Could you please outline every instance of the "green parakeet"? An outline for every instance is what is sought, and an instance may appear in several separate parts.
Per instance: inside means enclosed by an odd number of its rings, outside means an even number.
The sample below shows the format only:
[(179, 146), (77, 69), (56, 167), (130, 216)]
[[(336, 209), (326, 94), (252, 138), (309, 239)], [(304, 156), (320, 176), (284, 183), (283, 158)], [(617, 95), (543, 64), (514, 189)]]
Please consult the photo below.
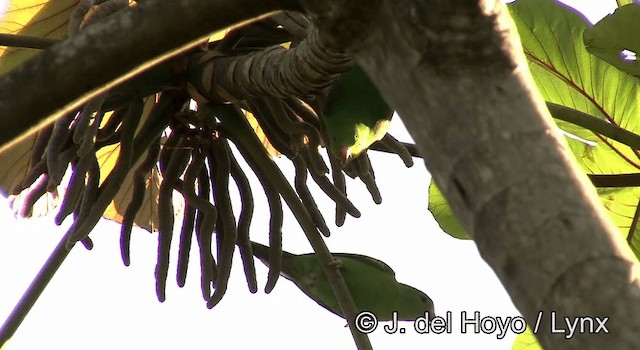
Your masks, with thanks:
[(354, 158), (363, 152), (373, 143), (383, 138), (389, 128), (393, 111), (386, 103), (377, 89), (363, 70), (356, 66), (340, 76), (331, 88), (324, 103), (320, 117), (326, 131), (329, 151), (345, 164), (349, 160)]
[[(340, 269), (353, 298), (358, 310), (372, 312), (379, 321), (388, 321), (392, 319), (392, 311), (398, 311), (398, 320), (414, 320), (419, 317), (425, 316), (425, 312), (429, 312), (429, 318), (433, 317), (434, 313), (433, 302), (426, 294), (415, 288), (396, 281), (394, 271), (382, 261), (367, 256), (347, 253), (331, 253), (336, 259), (336, 267)], [(283, 252), (281, 275), (290, 280), (308, 296), (333, 313), (344, 318), (338, 303), (320, 264), (314, 254), (306, 254), (298, 255), (287, 252)], [(253, 254), (260, 259), (265, 265), (269, 266), (268, 247), (258, 243), (252, 242)]]

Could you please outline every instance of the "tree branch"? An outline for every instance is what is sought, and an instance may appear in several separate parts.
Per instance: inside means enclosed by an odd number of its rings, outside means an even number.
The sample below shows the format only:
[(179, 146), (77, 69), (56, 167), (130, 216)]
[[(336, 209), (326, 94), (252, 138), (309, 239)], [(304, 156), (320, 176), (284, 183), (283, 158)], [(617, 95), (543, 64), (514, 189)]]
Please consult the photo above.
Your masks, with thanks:
[[(151, 63), (156, 63), (172, 56), (180, 49), (216, 30), (278, 10), (297, 10), (297, 3), (292, 0), (215, 0), (192, 0), (174, 1), (146, 0), (137, 6), (124, 9), (89, 27), (61, 43), (56, 45), (1, 78), (0, 86), (0, 152), (18, 140), (18, 136), (23, 136), (50, 122), (94, 95), (105, 91), (110, 87), (125, 80)], [(169, 17), (177, 20), (166, 21)]]
[[(402, 118), (434, 178), (464, 228), (472, 234), (482, 256), (491, 266), (530, 325), (535, 325), (540, 312), (542, 316), (537, 336), (543, 347), (553, 349), (611, 348), (622, 349), (640, 349), (640, 288), (636, 258), (607, 216), (595, 192), (559, 134), (531, 77), (515, 30), (501, 2), (489, 0), (384, 1), (302, 0), (323, 35), (345, 48), (372, 78), (387, 100)], [(562, 334), (551, 333), (551, 311), (559, 322), (566, 316), (572, 321), (581, 316), (608, 318), (606, 326), (611, 334), (574, 334), (570, 341)]]
[[(585, 128), (620, 142), (636, 150), (640, 150), (640, 136), (632, 132), (583, 112), (564, 106), (549, 102), (545, 102), (553, 118), (560, 119)], [(629, 173), (627, 174), (587, 174), (590, 180), (595, 187), (629, 187), (640, 186), (640, 173)], [(407, 150), (411, 156), (421, 158), (415, 144), (405, 143), (401, 143)], [(371, 151), (372, 150), (390, 153), (395, 153), (378, 141), (370, 146)]]
[(8, 34), (4, 33), (0, 33), (0, 46), (15, 47), (25, 48), (40, 49), (45, 49), (59, 42), (60, 40), (48, 38), (19, 35)]
[(0, 328), (0, 347), (2, 347), (14, 334), (35, 303), (68, 255), (70, 250), (65, 247), (69, 235), (65, 234), (62, 238), (36, 276), (28, 288), (14, 308), (11, 313)]
[(339, 50), (332, 48), (319, 36), (316, 28), (311, 26), (305, 39), (296, 48), (288, 49), (278, 46), (273, 46), (261, 51), (239, 56), (225, 56), (214, 51), (192, 56), (189, 75), (190, 80), (202, 95), (209, 101), (227, 102), (267, 96), (284, 98), (293, 96), (303, 98), (307, 98), (330, 85), (340, 74), (351, 67), (351, 57)]
[[(595, 187), (614, 187), (618, 188), (623, 187), (629, 187), (640, 186), (640, 173), (629, 173), (625, 174), (587, 174), (590, 180)], [(421, 158), (420, 154), (419, 154), (415, 144), (405, 143), (403, 141), (402, 146), (406, 148), (409, 153), (412, 157)], [(396, 154), (394, 152), (380, 143), (376, 142), (370, 146), (370, 150)]]
[(552, 116), (557, 119), (563, 120), (568, 122), (585, 128), (597, 133), (615, 140), (628, 146), (636, 150), (640, 150), (640, 136), (616, 125), (597, 118), (591, 115), (569, 107), (549, 102), (545, 102)]

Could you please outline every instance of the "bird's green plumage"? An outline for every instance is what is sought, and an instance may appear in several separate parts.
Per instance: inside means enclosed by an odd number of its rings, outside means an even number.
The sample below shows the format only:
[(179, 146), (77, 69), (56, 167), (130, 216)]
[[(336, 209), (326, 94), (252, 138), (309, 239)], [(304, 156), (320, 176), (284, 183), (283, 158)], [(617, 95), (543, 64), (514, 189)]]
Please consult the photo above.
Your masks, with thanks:
[[(430, 298), (420, 290), (396, 281), (394, 272), (388, 265), (381, 261), (367, 256), (347, 253), (332, 253), (351, 293), (357, 308), (361, 311), (369, 311), (375, 314), (379, 321), (391, 320), (393, 311), (398, 311), (398, 320), (414, 320), (428, 312), (433, 315), (433, 304)], [(343, 317), (340, 308), (321, 266), (314, 254), (306, 254), (298, 255), (287, 252), (283, 252), (281, 275), (290, 280), (308, 296), (333, 313)], [(254, 255), (268, 266), (269, 264), (268, 247), (254, 242), (252, 246)]]
[(343, 74), (333, 85), (328, 94), (320, 116), (326, 130), (328, 146), (329, 150), (341, 160), (346, 161), (356, 157), (364, 151), (374, 142), (381, 139), (388, 131), (393, 111), (386, 103), (375, 86), (363, 70), (356, 66)]

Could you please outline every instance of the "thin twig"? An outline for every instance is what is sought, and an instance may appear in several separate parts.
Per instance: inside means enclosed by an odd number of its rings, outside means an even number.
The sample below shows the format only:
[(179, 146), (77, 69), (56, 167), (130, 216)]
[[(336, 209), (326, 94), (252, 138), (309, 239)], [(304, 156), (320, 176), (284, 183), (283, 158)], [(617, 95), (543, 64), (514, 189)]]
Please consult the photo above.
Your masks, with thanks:
[(20, 300), (16, 305), (7, 319), (0, 329), (0, 347), (5, 344), (14, 334), (26, 316), (38, 299), (65, 259), (71, 250), (66, 249), (66, 243), (71, 232), (67, 232), (62, 238), (40, 270)]
[(60, 40), (48, 38), (19, 35), (8, 34), (4, 33), (0, 33), (0, 46), (23, 48), (40, 49), (46, 49), (59, 42)]

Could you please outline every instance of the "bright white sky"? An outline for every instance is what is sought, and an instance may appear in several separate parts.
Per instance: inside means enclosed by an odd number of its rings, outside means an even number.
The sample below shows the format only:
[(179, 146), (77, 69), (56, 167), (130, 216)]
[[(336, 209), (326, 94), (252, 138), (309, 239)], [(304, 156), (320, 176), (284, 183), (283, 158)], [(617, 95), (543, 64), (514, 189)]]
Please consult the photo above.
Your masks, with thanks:
[(8, 4), (8, 0), (0, 0), (0, 16), (4, 15), (5, 10), (6, 11)]
[[(355, 348), (345, 321), (327, 311), (308, 298), (291, 283), (282, 277), (271, 294), (265, 295), (263, 291), (267, 270), (257, 261), (259, 291), (254, 295), (248, 293), (240, 261), (237, 255), (226, 297), (212, 311), (206, 308), (200, 293), (197, 247), (194, 251), (187, 284), (182, 290), (175, 285), (175, 259), (171, 265), (166, 302), (160, 303), (156, 300), (153, 275), (156, 258), (156, 235), (140, 230), (134, 232), (132, 239), (132, 265), (126, 269), (121, 263), (119, 248), (119, 225), (106, 221), (100, 223), (91, 235), (96, 247), (90, 252), (79, 245), (74, 249), (7, 347), (11, 350), (56, 347), (70, 349), (100, 348), (129, 349), (140, 347), (156, 349), (175, 349), (183, 346), (212, 348), (232, 343), (234, 348), (331, 349)], [(436, 313), (453, 312), (453, 334), (418, 335), (410, 327), (405, 334), (387, 334), (380, 328), (371, 334), (370, 338), (375, 349), (410, 348), (451, 348), (510, 349), (516, 334), (509, 333), (501, 341), (495, 334), (461, 334), (459, 324), (462, 311), (495, 317), (520, 316), (492, 271), (479, 256), (473, 242), (456, 240), (443, 233), (427, 210), (427, 190), (430, 177), (419, 158), (413, 168), (405, 169), (398, 157), (371, 152), (373, 164), (383, 198), (382, 205), (374, 205), (361, 182), (348, 182), (349, 196), (363, 214), (360, 219), (349, 218), (343, 227), (330, 226), (333, 235), (326, 241), (332, 251), (366, 254), (383, 260), (395, 270), (399, 281), (421, 289), (435, 301)], [(28, 220), (15, 219), (5, 200), (0, 200), (0, 221), (8, 227), (0, 232), (0, 322), (6, 318), (69, 225), (69, 220), (61, 227), (54, 226), (52, 217)], [(298, 253), (311, 252), (311, 247), (291, 215), (287, 213), (284, 229), (284, 249)], [(266, 202), (255, 180), (256, 216), (252, 225), (252, 239), (265, 242), (267, 238)], [(573, 0), (564, 2), (583, 10), (593, 23), (616, 7), (615, 0), (589, 2)], [(312, 188), (328, 223), (332, 224), (334, 208), (319, 190)], [(395, 118), (391, 133), (402, 140), (411, 141), (399, 119)], [(177, 244), (171, 249), (175, 258)], [(285, 173), (292, 173), (291, 168), (284, 168)]]

